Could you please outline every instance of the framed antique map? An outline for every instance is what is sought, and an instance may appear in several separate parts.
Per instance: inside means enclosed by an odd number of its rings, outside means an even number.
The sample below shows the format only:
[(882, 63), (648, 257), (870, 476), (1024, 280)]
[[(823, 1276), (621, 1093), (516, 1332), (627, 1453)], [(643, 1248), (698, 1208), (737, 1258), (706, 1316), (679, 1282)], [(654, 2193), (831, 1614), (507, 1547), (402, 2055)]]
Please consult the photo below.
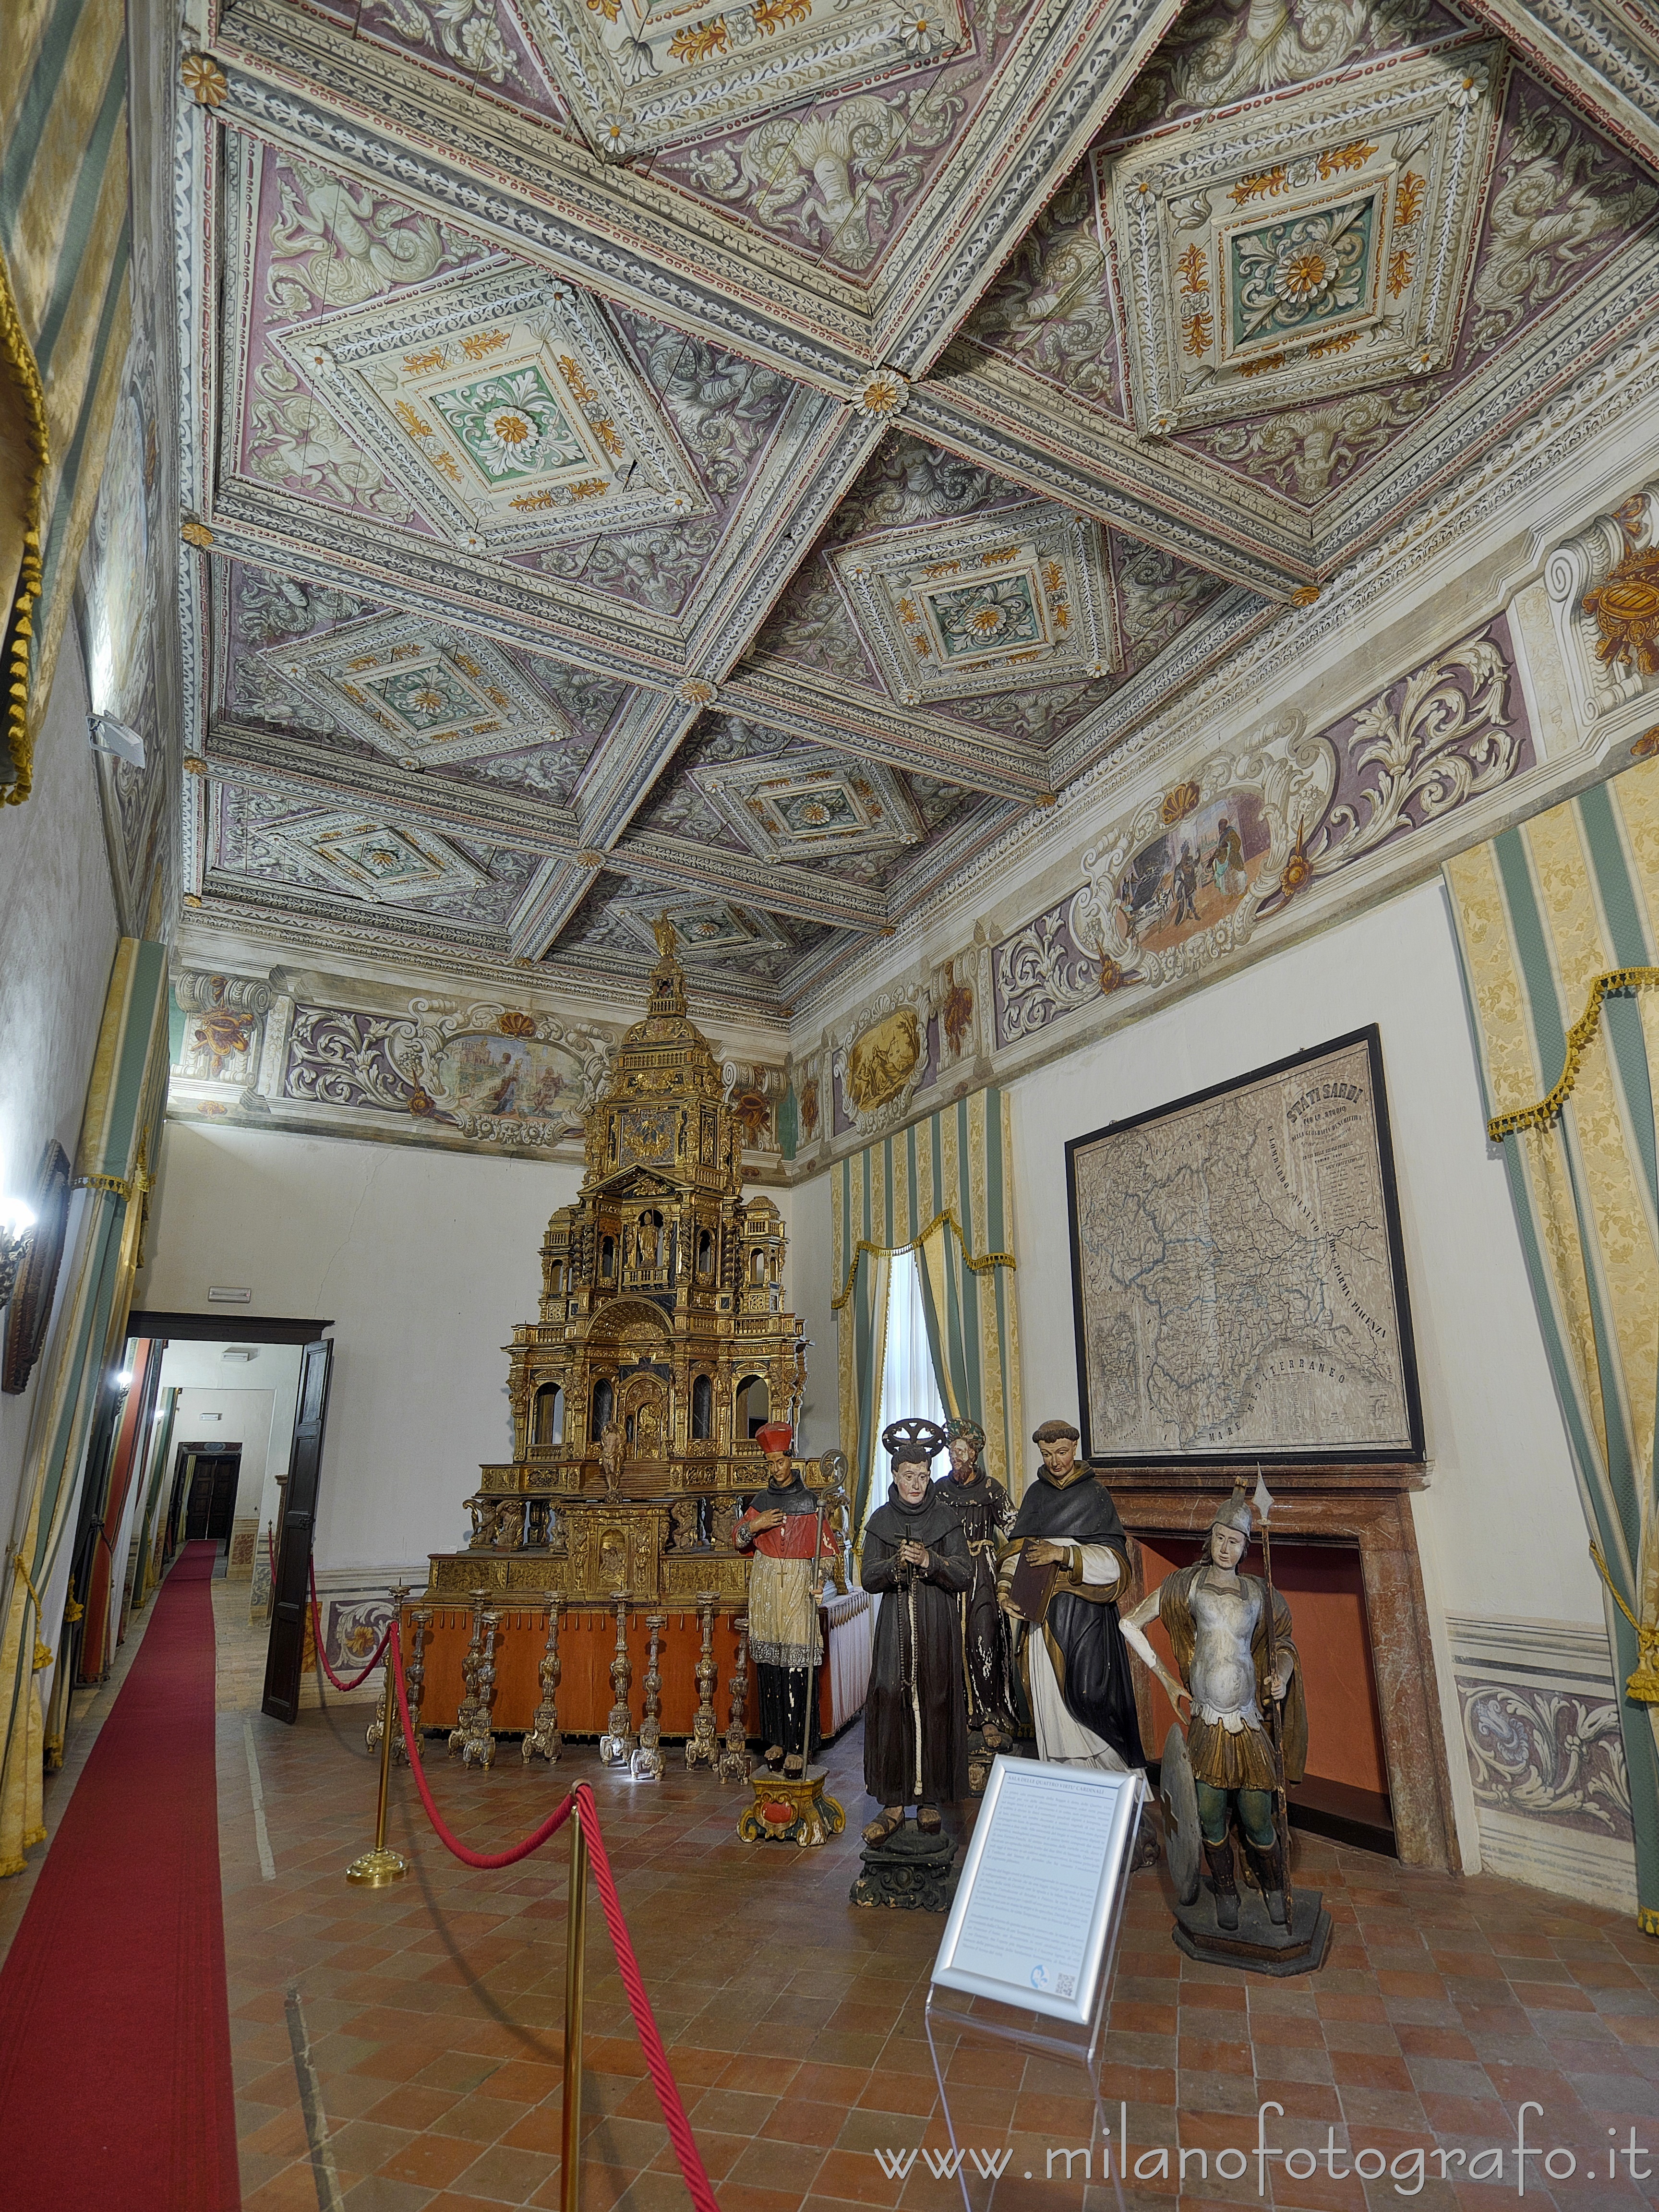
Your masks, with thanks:
[(1226, 1084), (1068, 1142), (1066, 1154), (1083, 1449), (1097, 1464), (1194, 1457), (1218, 1460), (1420, 1459), (1422, 1419), (1401, 1237), (1378, 1030), (1373, 1025)]

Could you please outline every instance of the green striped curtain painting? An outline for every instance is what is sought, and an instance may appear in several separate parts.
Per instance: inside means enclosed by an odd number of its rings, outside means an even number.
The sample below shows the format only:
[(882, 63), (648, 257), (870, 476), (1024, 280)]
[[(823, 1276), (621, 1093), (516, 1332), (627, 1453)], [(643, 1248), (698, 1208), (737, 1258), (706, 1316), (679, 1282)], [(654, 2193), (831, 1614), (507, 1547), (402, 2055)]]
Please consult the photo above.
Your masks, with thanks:
[(1655, 1456), (1659, 1376), (1659, 1153), (1654, 1115), (1659, 1063), (1659, 761), (1650, 761), (1506, 832), (1447, 866), (1493, 1140), (1501, 1143), (1532, 1286), (1605, 1602), (1620, 1692), (1620, 1712), (1632, 1796), (1641, 1927), (1659, 1936), (1659, 1473)]
[(56, 1656), (43, 1638), (56, 1633), (58, 1620), (42, 1619), (64, 1540), (73, 1523), (94, 1408), (104, 1378), (125, 1345), (143, 1212), (164, 1113), (168, 1066), (167, 949), (162, 944), (119, 939), (88, 1088), (75, 1170), (76, 1200), (51, 1341), (37, 1376), (9, 1572), (0, 1597), (0, 1877), (23, 1871), (26, 1850), (44, 1837), (41, 1770), (45, 1722), (40, 1677)]
[(30, 793), (34, 732), (46, 701), (82, 548), (92, 520), (131, 330), (125, 20), (120, 0), (9, 0), (0, 62), (0, 585), (6, 712), (0, 731), (0, 802), (18, 803)]
[(1010, 1102), (1000, 1090), (988, 1087), (845, 1158), (830, 1171), (842, 1441), (854, 1462), (854, 1528), (861, 1526), (874, 1475), (889, 1258), (893, 1252), (915, 1249), (921, 1261), (929, 1338), (941, 1395), (951, 1413), (975, 1419), (986, 1429), (986, 1468), (1017, 1496), (1023, 1470), (1017, 1297), (1014, 1279)]

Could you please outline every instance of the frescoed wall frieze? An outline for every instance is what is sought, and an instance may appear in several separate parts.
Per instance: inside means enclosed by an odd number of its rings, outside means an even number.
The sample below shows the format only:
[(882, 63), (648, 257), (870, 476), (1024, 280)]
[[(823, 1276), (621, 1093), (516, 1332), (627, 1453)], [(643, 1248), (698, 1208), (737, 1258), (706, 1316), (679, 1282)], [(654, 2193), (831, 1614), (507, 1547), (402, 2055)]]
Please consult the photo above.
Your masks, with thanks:
[[(174, 972), (170, 1111), (175, 1117), (535, 1156), (580, 1157), (584, 1117), (610, 1081), (611, 1054), (627, 1022), (568, 1017), (495, 999), (418, 996), (277, 967), (264, 977), (182, 967)], [(721, 1078), (744, 1132), (747, 1173), (775, 1177), (782, 1157), (775, 1116), (787, 1086), (782, 1065), (750, 1054), (725, 1061)]]

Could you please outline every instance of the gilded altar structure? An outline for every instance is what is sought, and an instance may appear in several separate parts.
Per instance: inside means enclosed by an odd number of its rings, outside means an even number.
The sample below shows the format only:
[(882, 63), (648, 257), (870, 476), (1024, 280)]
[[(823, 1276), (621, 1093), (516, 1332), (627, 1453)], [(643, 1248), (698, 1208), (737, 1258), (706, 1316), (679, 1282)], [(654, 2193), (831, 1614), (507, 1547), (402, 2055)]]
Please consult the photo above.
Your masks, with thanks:
[[(796, 1420), (805, 1382), (806, 1346), (802, 1322), (782, 1308), (783, 1223), (771, 1200), (742, 1194), (740, 1131), (709, 1044), (690, 1018), (672, 926), (661, 922), (647, 1017), (629, 1030), (617, 1052), (611, 1087), (586, 1119), (586, 1170), (580, 1198), (552, 1215), (543, 1243), (539, 1317), (514, 1328), (508, 1384), (514, 1432), (513, 1461), (482, 1468), (479, 1488), (466, 1502), (474, 1526), (468, 1550), (432, 1556), (430, 1591), (562, 1592), (573, 1604), (688, 1604), (710, 1592), (727, 1608), (745, 1597), (749, 1560), (733, 1547), (732, 1528), (746, 1498), (766, 1479), (756, 1432), (769, 1419)], [(807, 1462), (805, 1478), (816, 1486), (830, 1470)]]

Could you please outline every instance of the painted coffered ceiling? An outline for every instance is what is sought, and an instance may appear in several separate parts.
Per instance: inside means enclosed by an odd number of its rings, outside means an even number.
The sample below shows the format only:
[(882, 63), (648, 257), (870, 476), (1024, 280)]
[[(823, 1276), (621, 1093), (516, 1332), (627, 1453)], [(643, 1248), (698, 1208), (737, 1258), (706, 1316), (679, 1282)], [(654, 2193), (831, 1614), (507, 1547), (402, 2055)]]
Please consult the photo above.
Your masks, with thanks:
[(894, 933), (997, 839), (1381, 538), (1653, 313), (1659, 258), (1659, 46), (1610, 0), (199, 0), (186, 25), (177, 200), (185, 395), (186, 866), (194, 930), (426, 963), (494, 964), (600, 990), (644, 976), (665, 908), (711, 989), (763, 1017), (802, 1006), (871, 938)]

